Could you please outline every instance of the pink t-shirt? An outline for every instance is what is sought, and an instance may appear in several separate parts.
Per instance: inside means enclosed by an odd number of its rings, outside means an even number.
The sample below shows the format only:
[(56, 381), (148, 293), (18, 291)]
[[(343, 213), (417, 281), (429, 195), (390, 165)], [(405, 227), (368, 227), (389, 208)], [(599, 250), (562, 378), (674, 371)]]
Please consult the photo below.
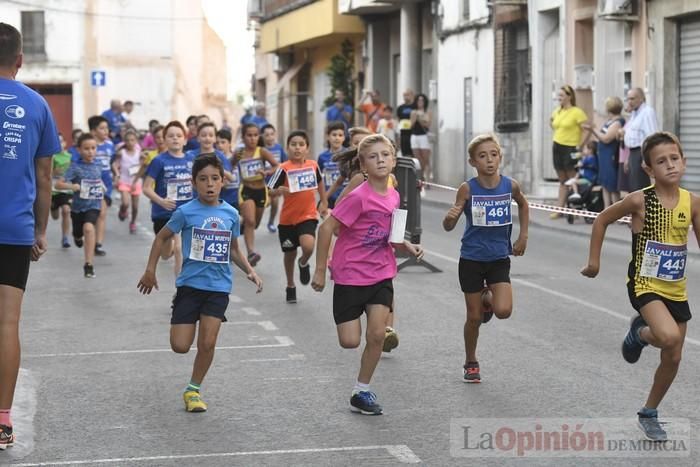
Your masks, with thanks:
[(331, 263), (335, 284), (361, 286), (372, 285), (397, 276), (397, 266), (392, 247), (388, 240), (391, 230), (392, 212), (399, 207), (400, 198), (398, 192), (393, 188), (389, 188), (385, 196), (376, 193), (368, 182), (364, 182), (360, 186), (350, 193), (333, 209), (332, 214), (341, 224)]

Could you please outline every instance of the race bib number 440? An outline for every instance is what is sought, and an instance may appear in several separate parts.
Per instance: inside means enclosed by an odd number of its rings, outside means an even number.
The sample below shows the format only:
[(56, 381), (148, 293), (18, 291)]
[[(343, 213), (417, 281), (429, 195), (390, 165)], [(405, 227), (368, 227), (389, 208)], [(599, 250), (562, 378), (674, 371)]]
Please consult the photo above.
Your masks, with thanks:
[(303, 191), (314, 190), (318, 188), (318, 185), (316, 175), (316, 171), (311, 167), (299, 169), (291, 170), (287, 172), (290, 193), (294, 193)]
[(472, 195), (471, 200), (472, 222), (474, 226), (494, 227), (512, 224), (512, 220), (511, 203), (512, 201), (510, 192), (502, 195)]
[(214, 263), (229, 263), (229, 254), (232, 235), (231, 231), (193, 228), (191, 242), (190, 253), (189, 257), (193, 260)]
[(264, 170), (263, 160), (259, 159), (247, 159), (245, 160), (241, 160), (239, 164), (241, 173), (242, 180), (247, 180), (256, 178), (260, 177), (260, 171)]
[(647, 240), (643, 259), (640, 271), (640, 276), (654, 278), (666, 281), (677, 281), (684, 279), (687, 254), (687, 244), (678, 245), (666, 244), (649, 240)]
[(186, 201), (192, 199), (192, 184), (190, 180), (176, 180), (178, 179), (168, 181), (167, 186), (167, 198), (171, 200), (178, 201)]
[(82, 179), (80, 186), (80, 198), (90, 200), (102, 200), (104, 195), (102, 187), (102, 180)]
[(324, 180), (324, 184), (328, 187), (332, 186), (340, 176), (340, 169), (337, 163), (333, 162), (328, 162), (324, 167), (322, 175)]

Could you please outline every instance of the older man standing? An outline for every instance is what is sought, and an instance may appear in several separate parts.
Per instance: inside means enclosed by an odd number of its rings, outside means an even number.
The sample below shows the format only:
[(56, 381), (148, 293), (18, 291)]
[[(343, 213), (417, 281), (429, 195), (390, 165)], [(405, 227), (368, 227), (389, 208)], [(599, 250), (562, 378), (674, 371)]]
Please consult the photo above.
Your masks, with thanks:
[(127, 121), (123, 114), (124, 108), (120, 100), (114, 98), (110, 103), (110, 108), (106, 110), (102, 113), (102, 116), (107, 119), (110, 133), (110, 138), (116, 144), (120, 138), (121, 128)]
[(46, 229), (51, 199), (51, 183), (52, 155), (61, 150), (54, 120), (46, 102), (39, 94), (14, 79), (23, 62), (21, 34), (14, 27), (0, 22), (0, 127), (3, 133), (3, 140), (0, 144), (0, 230), (0, 451), (12, 446), (15, 438), (13, 431), (10, 411), (12, 406), (20, 362), (19, 324), (22, 301), (28, 277), (30, 260), (36, 261), (47, 250)]
[(624, 129), (619, 129), (619, 134), (624, 140), (625, 145), (630, 151), (629, 157), (627, 163), (629, 178), (629, 188), (630, 192), (639, 190), (644, 188), (650, 184), (650, 179), (642, 167), (643, 162), (641, 151), (641, 147), (647, 136), (657, 131), (658, 126), (655, 112), (646, 102), (644, 91), (640, 88), (633, 88), (628, 91), (627, 96), (628, 103), (631, 110), (630, 120)]

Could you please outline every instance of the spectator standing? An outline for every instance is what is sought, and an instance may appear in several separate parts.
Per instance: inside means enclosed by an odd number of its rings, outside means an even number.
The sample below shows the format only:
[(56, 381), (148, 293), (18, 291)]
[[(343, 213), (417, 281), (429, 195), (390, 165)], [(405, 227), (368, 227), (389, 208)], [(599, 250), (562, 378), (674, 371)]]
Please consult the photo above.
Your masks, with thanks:
[(46, 229), (51, 202), (52, 173), (52, 155), (58, 153), (61, 149), (54, 119), (47, 103), (40, 95), (23, 84), (14, 80), (23, 62), (21, 33), (11, 25), (0, 23), (0, 94), (14, 98), (0, 101), (0, 125), (3, 129), (4, 141), (0, 148), (0, 228), (0, 324), (0, 421), (0, 450), (13, 445), (15, 438), (11, 418), (11, 411), (20, 363), (19, 323), (21, 308), (29, 271), (30, 259), (36, 261), (47, 250)]
[(334, 92), (335, 101), (333, 105), (329, 107), (326, 112), (326, 123), (328, 124), (334, 121), (341, 121), (344, 125), (347, 138), (347, 131), (352, 125), (353, 107), (347, 103), (345, 94), (341, 89), (336, 89)]
[(410, 138), (412, 154), (420, 161), (423, 177), (423, 179), (428, 181), (432, 180), (432, 175), (430, 162), (431, 150), (428, 135), (431, 122), (431, 116), (428, 110), (428, 97), (424, 94), (417, 94), (415, 98), (410, 118), (411, 130), (411, 138)]
[(110, 103), (110, 108), (104, 111), (102, 115), (107, 121), (109, 129), (110, 138), (115, 144), (118, 142), (122, 125), (127, 121), (123, 114), (124, 110), (120, 100), (114, 98)]
[(397, 130), (397, 124), (393, 117), (393, 107), (386, 105), (382, 112), (382, 117), (378, 123), (377, 132), (381, 134), (391, 141), (396, 147), (398, 147)]
[(266, 108), (264, 104), (257, 104), (255, 110), (256, 108), (256, 114), (251, 118), (251, 122), (257, 126), (261, 133), (263, 127), (269, 124), (266, 118)]
[(405, 157), (412, 155), (410, 139), (411, 139), (411, 126), (410, 117), (411, 113), (414, 108), (415, 92), (411, 89), (406, 89), (403, 94), (404, 103), (398, 106), (396, 114), (399, 120), (400, 138), (400, 145), (401, 155)]
[(367, 90), (360, 101), (360, 104), (357, 110), (364, 114), (365, 120), (365, 126), (370, 129), (373, 133), (377, 132), (378, 123), (381, 118), (382, 112), (384, 105), (381, 101), (380, 91), (376, 90), (374, 92)]
[(633, 88), (628, 91), (627, 98), (631, 111), (629, 125), (619, 131), (624, 139), (625, 146), (629, 148), (629, 157), (627, 162), (629, 181), (629, 191), (632, 192), (642, 189), (650, 185), (650, 179), (642, 167), (643, 160), (642, 159), (641, 147), (646, 137), (656, 132), (658, 128), (657, 120), (655, 112), (646, 102), (646, 98), (644, 92), (641, 88)]

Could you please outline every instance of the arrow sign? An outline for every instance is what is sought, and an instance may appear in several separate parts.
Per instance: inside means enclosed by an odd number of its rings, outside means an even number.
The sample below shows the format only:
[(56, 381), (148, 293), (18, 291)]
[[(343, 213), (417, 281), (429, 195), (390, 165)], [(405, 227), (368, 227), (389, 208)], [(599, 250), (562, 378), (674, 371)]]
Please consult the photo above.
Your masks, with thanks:
[(104, 87), (106, 84), (106, 72), (102, 70), (91, 70), (91, 85), (94, 87)]

